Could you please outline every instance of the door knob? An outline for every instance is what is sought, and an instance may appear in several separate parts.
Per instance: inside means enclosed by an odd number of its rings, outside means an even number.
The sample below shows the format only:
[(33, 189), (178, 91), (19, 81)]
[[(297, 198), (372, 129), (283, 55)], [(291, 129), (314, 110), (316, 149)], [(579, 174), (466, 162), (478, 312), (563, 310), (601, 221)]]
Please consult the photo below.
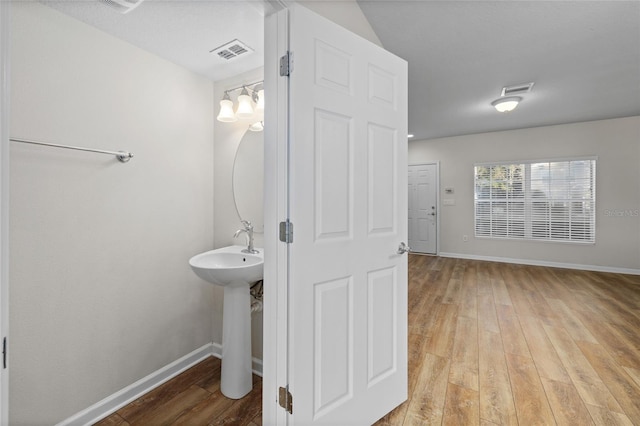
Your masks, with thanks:
[(401, 242), (398, 248), (397, 253), (397, 254), (401, 254), (410, 252), (410, 247), (408, 246), (403, 242)]

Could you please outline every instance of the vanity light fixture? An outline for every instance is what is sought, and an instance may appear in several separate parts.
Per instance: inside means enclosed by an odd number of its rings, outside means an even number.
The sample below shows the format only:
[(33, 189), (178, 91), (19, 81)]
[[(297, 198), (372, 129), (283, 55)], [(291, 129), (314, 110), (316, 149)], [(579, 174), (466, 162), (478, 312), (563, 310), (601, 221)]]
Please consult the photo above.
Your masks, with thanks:
[(248, 93), (246, 87), (243, 87), (241, 94), (238, 97), (238, 107), (236, 111), (236, 116), (240, 119), (248, 119), (253, 116), (254, 112), (252, 104), (252, 100)]
[(233, 104), (227, 91), (226, 90), (224, 96), (220, 103), (220, 111), (217, 117), (217, 120), (223, 122), (234, 122), (238, 120), (233, 110)]
[(264, 89), (261, 89), (257, 91), (257, 95), (255, 91), (254, 92), (254, 96), (257, 97), (256, 106), (256, 112), (264, 112), (265, 103), (264, 98)]
[(493, 105), (497, 111), (502, 112), (510, 112), (514, 110), (518, 105), (521, 100), (522, 102), (522, 97), (516, 96), (510, 97), (503, 97), (496, 100), (491, 103), (492, 107)]
[[(220, 110), (216, 120), (229, 123), (238, 121), (250, 123), (250, 131), (262, 131), (264, 127), (264, 94), (263, 81), (256, 82), (225, 90), (223, 99), (220, 102)], [(238, 105), (234, 113), (234, 103), (231, 99), (230, 92), (241, 90), (240, 94), (237, 98)]]

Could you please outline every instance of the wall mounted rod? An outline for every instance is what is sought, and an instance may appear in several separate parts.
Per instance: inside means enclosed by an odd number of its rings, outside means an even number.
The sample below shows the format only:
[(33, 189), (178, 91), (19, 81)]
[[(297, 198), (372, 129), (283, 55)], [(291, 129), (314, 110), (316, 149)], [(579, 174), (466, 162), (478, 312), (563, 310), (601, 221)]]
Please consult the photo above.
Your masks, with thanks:
[(133, 156), (130, 152), (120, 151), (112, 151), (102, 150), (72, 146), (57, 144), (34, 141), (14, 138), (9, 139), (14, 142), (30, 144), (61, 148), (82, 151), (113, 155), (121, 162), (125, 163), (129, 161)]
[[(252, 83), (246, 84), (236, 87), (229, 89), (224, 90), (224, 92), (231, 92), (245, 88), (245, 87), (250, 88), (253, 86), (256, 86), (264, 83), (264, 80), (260, 80)], [(255, 90), (255, 89), (256, 88), (252, 89)]]

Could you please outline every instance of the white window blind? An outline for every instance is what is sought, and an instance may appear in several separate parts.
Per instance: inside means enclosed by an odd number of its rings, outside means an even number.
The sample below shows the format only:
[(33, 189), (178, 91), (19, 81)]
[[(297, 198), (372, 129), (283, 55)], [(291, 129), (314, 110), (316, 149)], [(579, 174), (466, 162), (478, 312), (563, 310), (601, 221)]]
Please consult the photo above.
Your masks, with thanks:
[(596, 158), (560, 160), (475, 165), (475, 237), (506, 238), (591, 243), (595, 242), (595, 186)]

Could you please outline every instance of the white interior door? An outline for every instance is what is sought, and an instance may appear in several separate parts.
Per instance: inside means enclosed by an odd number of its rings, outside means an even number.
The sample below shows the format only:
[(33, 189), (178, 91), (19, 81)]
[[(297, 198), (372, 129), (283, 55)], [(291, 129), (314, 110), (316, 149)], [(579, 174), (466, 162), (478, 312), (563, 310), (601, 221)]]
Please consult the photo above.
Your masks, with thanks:
[(8, 260), (9, 238), (8, 234), (9, 226), (9, 143), (9, 92), (10, 82), (9, 78), (10, 10), (10, 2), (0, 1), (0, 202), (0, 344), (4, 349), (4, 354), (0, 355), (0, 425), (8, 424), (8, 367), (6, 342), (8, 342), (8, 289), (9, 285)]
[(298, 425), (333, 424), (372, 424), (407, 398), (407, 254), (398, 254), (399, 243), (407, 241), (407, 62), (304, 8), (294, 4), (289, 11), (290, 47), (293, 57), (293, 69), (289, 79), (289, 211), (294, 228), (293, 241), (289, 246), (288, 324), (289, 348), (288, 361), (289, 389), (293, 397), (293, 412), (289, 420)]
[(408, 189), (409, 201), (408, 206), (409, 245), (413, 252), (432, 254), (437, 254), (437, 216), (438, 212), (437, 199), (437, 164), (409, 165), (408, 178)]

